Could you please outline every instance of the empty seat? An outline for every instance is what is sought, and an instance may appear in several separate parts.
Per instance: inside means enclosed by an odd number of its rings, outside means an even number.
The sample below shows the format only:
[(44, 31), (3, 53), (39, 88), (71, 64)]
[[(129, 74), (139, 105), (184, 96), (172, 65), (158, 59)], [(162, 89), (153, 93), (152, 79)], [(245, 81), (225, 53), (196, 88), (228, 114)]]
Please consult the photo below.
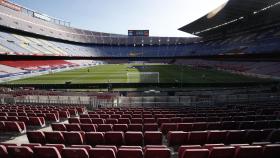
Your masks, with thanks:
[(128, 131), (143, 131), (143, 125), (141, 124), (129, 124), (128, 127)]
[(201, 149), (202, 148), (201, 145), (183, 145), (179, 147), (178, 152), (178, 158), (181, 158), (182, 157), (185, 150), (188, 149)]
[(81, 130), (85, 132), (96, 132), (96, 128), (97, 128), (95, 124), (80, 124)]
[(80, 119), (78, 118), (69, 118), (68, 121), (70, 124), (74, 123), (78, 123), (79, 124), (80, 123)]
[(156, 122), (155, 118), (144, 118), (143, 121), (144, 124), (151, 123), (156, 123)]
[(63, 132), (63, 135), (65, 140), (65, 144), (70, 145), (80, 145), (84, 144), (84, 140), (82, 135), (81, 132)]
[(104, 134), (101, 132), (87, 132), (85, 135), (86, 139), (86, 143), (89, 145), (93, 146), (97, 145), (101, 145), (105, 143)]
[(92, 120), (89, 118), (80, 118), (80, 123), (87, 124), (92, 124)]
[(28, 131), (27, 133), (27, 137), (30, 143), (34, 143), (45, 144), (46, 142), (45, 134), (41, 131)]
[(5, 127), (5, 131), (8, 132), (9, 132), (24, 133), (26, 130), (25, 125), (21, 126), (20, 123), (25, 124), (22, 122), (17, 122), (5, 121), (4, 123)]
[(209, 122), (207, 125), (207, 130), (220, 130), (221, 128), (221, 123), (219, 122)]
[(208, 158), (209, 154), (209, 150), (207, 149), (186, 149), (183, 153), (181, 158)]
[(118, 119), (110, 118), (108, 119), (106, 119), (105, 123), (108, 124), (117, 124), (118, 123)]
[(192, 130), (193, 123), (178, 123), (178, 131), (181, 131), (188, 132)]
[(152, 124), (148, 123), (150, 124), (144, 124), (143, 127), (143, 131), (158, 131), (158, 124), (156, 123), (150, 123)]
[(89, 158), (116, 158), (116, 154), (113, 149), (105, 148), (92, 148), (94, 149), (90, 149), (89, 152)]
[(127, 148), (121, 148), (118, 150), (117, 157), (120, 158), (143, 158), (143, 153), (142, 149), (137, 149), (129, 148), (131, 149)]
[(55, 131), (66, 131), (66, 128), (64, 124), (54, 123), (52, 125), (51, 123), (52, 130)]
[(255, 127), (255, 121), (244, 121), (240, 122), (239, 130), (240, 129), (254, 129)]
[(99, 124), (97, 129), (98, 129), (99, 132), (103, 132), (112, 131), (113, 129), (113, 125), (111, 124)]
[(238, 129), (238, 123), (234, 121), (224, 121), (223, 123), (222, 121), (222, 125), (221, 129), (226, 130), (234, 130)]
[(175, 146), (180, 145), (187, 144), (189, 133), (181, 131), (170, 131), (167, 136), (167, 138), (169, 146)]
[(144, 133), (144, 144), (147, 145), (161, 145), (162, 143), (162, 133), (159, 131), (148, 131)]
[(0, 157), (3, 158), (9, 158), (8, 152), (5, 146), (1, 145), (0, 146)]
[(241, 147), (237, 147), (235, 154), (235, 158), (262, 158), (262, 147), (260, 146), (239, 146)]
[(228, 131), (226, 139), (226, 144), (236, 144), (245, 143), (245, 139), (244, 141), (246, 135), (246, 131), (242, 130), (231, 130), (229, 131)]
[(112, 149), (116, 154), (118, 149), (115, 145), (96, 145), (95, 148), (107, 148)]
[(43, 146), (41, 147), (34, 147), (34, 150), (33, 148), (35, 158), (61, 158), (61, 156), (58, 150), (56, 149), (58, 148), (47, 146)]
[(227, 133), (226, 131), (210, 131), (209, 130), (208, 135), (207, 143), (211, 144), (220, 143), (224, 143), (226, 139)]
[(187, 144), (192, 145), (202, 145), (206, 144), (207, 140), (208, 133), (206, 132), (208, 131), (197, 131), (193, 132), (190, 132), (188, 142), (187, 140)]
[(65, 126), (68, 132), (69, 131), (81, 131), (81, 128), (79, 124), (65, 124)]
[(53, 113), (46, 113), (46, 120), (49, 121), (55, 122), (59, 122), (59, 118)]
[(29, 117), (29, 125), (34, 126), (44, 127), (45, 125), (45, 118), (43, 117)]
[(143, 136), (142, 132), (131, 132), (129, 131), (125, 133), (125, 141), (126, 145), (141, 146), (143, 145)]
[(115, 131), (119, 131), (126, 132), (128, 129), (128, 125), (126, 124), (115, 124), (113, 127), (114, 132)]
[(143, 123), (143, 119), (141, 118), (132, 118), (131, 121), (132, 124), (142, 124)]
[(193, 122), (192, 131), (202, 131), (207, 130), (207, 123), (205, 122), (196, 122), (198, 123), (194, 123)]
[(62, 150), (62, 154), (63, 158), (89, 158), (89, 155), (86, 149), (80, 148), (65, 148)]
[(166, 148), (146, 148), (144, 155), (145, 158), (170, 158), (171, 156), (171, 154), (170, 149)]
[(65, 142), (64, 137), (62, 133), (58, 131), (53, 131), (55, 132), (44, 132), (46, 140), (47, 143), (52, 144), (64, 144)]
[(263, 157), (266, 158), (279, 158), (280, 152), (280, 144), (272, 144), (268, 145), (265, 145), (263, 149)]
[(44, 146), (54, 147), (60, 152), (58, 153), (62, 153), (62, 151), (65, 147), (65, 145), (63, 144), (45, 144)]
[(24, 146), (8, 146), (7, 149), (10, 157), (13, 158), (33, 158), (33, 152), (31, 148)]
[(131, 123), (129, 118), (119, 118), (118, 121), (119, 124), (130, 124)]
[(279, 129), (277, 130), (272, 131), (269, 137), (269, 141), (274, 143), (275, 142), (280, 142), (280, 130)]
[(59, 117), (65, 119), (70, 118), (70, 113), (67, 111), (59, 111)]
[(109, 131), (111, 132), (106, 132), (105, 135), (105, 144), (110, 145), (115, 145), (120, 146), (124, 144), (124, 133), (120, 131)]
[(225, 147), (214, 147), (212, 148), (210, 153), (209, 158), (233, 158), (235, 153), (235, 148), (233, 147), (227, 147), (223, 146)]
[(105, 122), (105, 120), (101, 118), (92, 118), (91, 120), (93, 124), (104, 124)]
[(175, 123), (162, 123), (160, 128), (162, 133), (165, 135), (170, 131), (177, 131), (177, 124)]
[(265, 139), (264, 132), (261, 130), (248, 130), (245, 137), (246, 142), (250, 144), (254, 142), (260, 142), (264, 140)]

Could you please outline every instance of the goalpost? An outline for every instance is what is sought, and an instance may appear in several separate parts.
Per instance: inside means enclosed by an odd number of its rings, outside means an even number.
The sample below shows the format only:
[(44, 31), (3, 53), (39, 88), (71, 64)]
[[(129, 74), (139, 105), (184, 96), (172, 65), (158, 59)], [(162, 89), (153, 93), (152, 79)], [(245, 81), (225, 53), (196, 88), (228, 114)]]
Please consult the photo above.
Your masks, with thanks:
[(160, 75), (159, 77), (160, 73), (158, 72), (127, 72), (127, 83), (140, 83), (138, 82), (143, 83), (160, 83)]

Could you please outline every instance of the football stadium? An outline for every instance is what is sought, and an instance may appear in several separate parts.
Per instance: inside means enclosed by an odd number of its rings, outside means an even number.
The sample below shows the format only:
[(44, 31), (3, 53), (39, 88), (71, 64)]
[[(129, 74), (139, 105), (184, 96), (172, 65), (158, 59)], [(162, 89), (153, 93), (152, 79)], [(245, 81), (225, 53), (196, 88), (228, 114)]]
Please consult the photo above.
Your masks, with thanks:
[[(280, 158), (280, 0), (225, 0), (217, 6), (215, 0), (210, 2), (185, 0), (163, 1), (145, 1), (109, 2), (88, 1), (86, 2), (51, 1), (0, 0), (0, 158)], [(118, 20), (119, 15), (124, 20)], [(202, 12), (201, 16), (195, 12)]]

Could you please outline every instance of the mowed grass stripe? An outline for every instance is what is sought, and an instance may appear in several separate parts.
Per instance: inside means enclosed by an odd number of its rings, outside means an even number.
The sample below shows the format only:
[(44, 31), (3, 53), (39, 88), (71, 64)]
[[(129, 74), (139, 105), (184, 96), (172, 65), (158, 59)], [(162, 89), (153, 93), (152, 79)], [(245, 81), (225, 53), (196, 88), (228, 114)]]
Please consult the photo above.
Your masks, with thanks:
[[(29, 78), (9, 82), (7, 83), (14, 84), (63, 84), (68, 81), (79, 84), (88, 83), (109, 83), (107, 82), (116, 83), (127, 83), (127, 72), (160, 72), (160, 83), (172, 83), (176, 82), (191, 83), (231, 83), (254, 82), (265, 82), (270, 80), (256, 78), (233, 74), (226, 72), (214, 70), (199, 70), (191, 68), (187, 66), (169, 65), (147, 65), (143, 68), (139, 68), (135, 69), (129, 67), (134, 66), (127, 64), (116, 64), (112, 65), (104, 65), (68, 71), (45, 75)], [(141, 77), (133, 79), (134, 82), (140, 82)], [(134, 65), (137, 66), (142, 66), (140, 65)]]

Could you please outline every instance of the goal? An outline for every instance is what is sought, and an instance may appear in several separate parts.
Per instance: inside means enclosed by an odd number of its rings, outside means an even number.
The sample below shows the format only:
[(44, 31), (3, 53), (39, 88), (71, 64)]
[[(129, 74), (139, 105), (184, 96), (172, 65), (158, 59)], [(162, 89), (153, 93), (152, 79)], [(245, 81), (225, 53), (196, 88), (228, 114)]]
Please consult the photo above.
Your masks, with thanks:
[(160, 83), (160, 75), (159, 77), (160, 73), (158, 72), (127, 72), (127, 83)]

